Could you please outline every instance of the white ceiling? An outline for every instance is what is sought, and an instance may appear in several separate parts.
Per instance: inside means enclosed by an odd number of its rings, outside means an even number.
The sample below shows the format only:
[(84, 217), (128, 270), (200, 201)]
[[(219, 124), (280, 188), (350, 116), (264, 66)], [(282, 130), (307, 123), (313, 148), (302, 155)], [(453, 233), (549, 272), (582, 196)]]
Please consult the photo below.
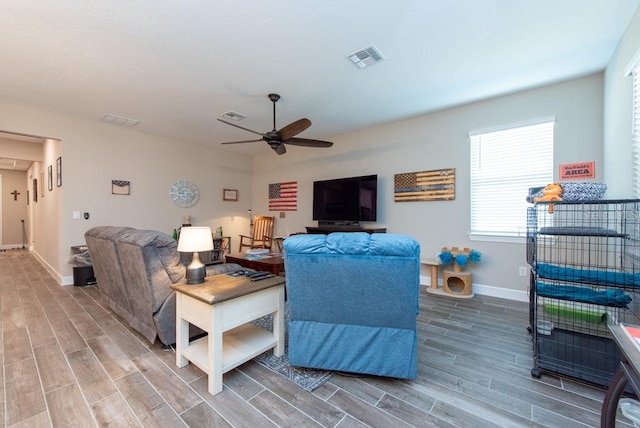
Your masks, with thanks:
[[(279, 92), (277, 129), (304, 116), (314, 124), (299, 137), (324, 139), (371, 125), (410, 117), (490, 97), (603, 71), (640, 0), (304, 0), (225, 1), (219, 0), (114, 0), (106, 2), (31, 0), (0, 0), (0, 100), (71, 114), (96, 121), (108, 113), (142, 121), (133, 129), (218, 146), (221, 141), (252, 139), (254, 135), (215, 121), (222, 114), (230, 110), (249, 116), (238, 124), (264, 133), (272, 129), (272, 109), (267, 93)], [(387, 59), (360, 71), (345, 58), (348, 54), (373, 43)], [(226, 150), (255, 154), (269, 153), (266, 142), (221, 147)], [(291, 146), (289, 150), (319, 150)]]

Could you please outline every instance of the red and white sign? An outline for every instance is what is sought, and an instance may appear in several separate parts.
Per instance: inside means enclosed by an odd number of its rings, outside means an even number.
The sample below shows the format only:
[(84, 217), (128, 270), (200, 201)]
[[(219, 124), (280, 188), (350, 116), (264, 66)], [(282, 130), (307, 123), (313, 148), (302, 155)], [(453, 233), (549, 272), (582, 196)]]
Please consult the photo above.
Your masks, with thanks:
[(595, 178), (595, 162), (586, 162), (560, 165), (560, 175), (559, 173), (560, 180), (571, 180), (580, 179)]

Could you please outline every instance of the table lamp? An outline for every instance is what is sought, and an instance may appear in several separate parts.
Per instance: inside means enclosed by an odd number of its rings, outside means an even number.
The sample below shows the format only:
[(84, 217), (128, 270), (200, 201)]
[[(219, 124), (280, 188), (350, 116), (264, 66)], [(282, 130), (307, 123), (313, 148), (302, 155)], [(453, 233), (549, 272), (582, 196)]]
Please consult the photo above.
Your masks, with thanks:
[(192, 262), (186, 267), (186, 274), (187, 284), (199, 284), (204, 282), (206, 270), (205, 266), (200, 259), (199, 252), (204, 251), (209, 251), (213, 250), (213, 245), (211, 227), (183, 227), (180, 234), (177, 251), (182, 252), (193, 252)]

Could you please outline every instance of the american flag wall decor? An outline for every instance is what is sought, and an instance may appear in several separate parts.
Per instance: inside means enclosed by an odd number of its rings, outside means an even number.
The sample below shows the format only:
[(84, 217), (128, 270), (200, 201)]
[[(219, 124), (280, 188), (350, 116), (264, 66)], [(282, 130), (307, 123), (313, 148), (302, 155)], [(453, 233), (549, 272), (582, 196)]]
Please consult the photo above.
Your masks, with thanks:
[(292, 182), (286, 182), (271, 184), (269, 184), (269, 211), (297, 211), (297, 181)]
[(418, 172), (395, 174), (394, 179), (394, 202), (453, 200), (455, 199), (455, 169), (442, 169), (437, 170)]

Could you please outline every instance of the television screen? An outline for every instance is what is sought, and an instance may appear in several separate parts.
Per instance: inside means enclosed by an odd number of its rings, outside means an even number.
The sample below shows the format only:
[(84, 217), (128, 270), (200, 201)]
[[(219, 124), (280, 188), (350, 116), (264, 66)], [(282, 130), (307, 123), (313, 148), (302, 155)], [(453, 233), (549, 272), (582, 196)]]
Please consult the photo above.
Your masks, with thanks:
[(376, 221), (377, 213), (377, 174), (368, 176), (354, 177), (320, 181), (314, 182), (313, 205), (313, 219), (320, 221), (348, 222), (371, 221)]

